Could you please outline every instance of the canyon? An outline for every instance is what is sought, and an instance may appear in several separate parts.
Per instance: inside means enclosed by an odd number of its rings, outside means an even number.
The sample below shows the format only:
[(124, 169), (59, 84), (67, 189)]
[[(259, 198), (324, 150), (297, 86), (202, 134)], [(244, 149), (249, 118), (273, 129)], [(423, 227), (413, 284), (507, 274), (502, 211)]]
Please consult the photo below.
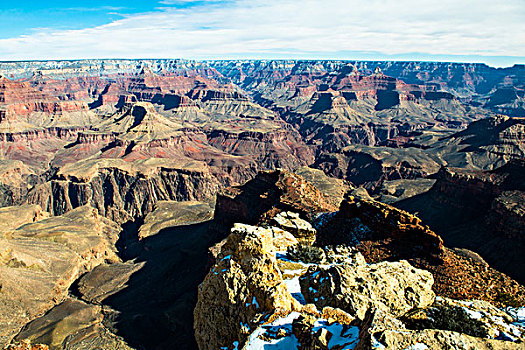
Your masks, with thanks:
[(381, 348), (404, 349), (422, 343), (435, 350), (461, 342), (477, 348), (520, 348), (525, 340), (525, 259), (521, 253), (525, 247), (525, 67), (494, 68), (481, 64), (426, 62), (383, 62), (272, 60), (81, 60), (63, 61), (0, 62), (0, 338), (0, 348), (99, 349), (255, 349), (278, 343), (301, 349), (350, 348), (362, 349)]

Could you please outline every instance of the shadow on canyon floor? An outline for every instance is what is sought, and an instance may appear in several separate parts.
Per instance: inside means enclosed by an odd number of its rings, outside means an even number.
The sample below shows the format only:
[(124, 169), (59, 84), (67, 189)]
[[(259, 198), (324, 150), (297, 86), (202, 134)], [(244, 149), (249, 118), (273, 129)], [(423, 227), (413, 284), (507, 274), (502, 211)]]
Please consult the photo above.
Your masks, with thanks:
[(168, 228), (162, 230), (156, 235), (138, 241), (137, 234), (140, 223), (126, 225), (118, 244), (122, 258), (126, 260), (133, 258), (135, 263), (144, 263), (143, 267), (131, 276), (125, 288), (104, 300), (103, 304), (110, 307), (118, 313), (106, 316), (105, 324), (117, 334), (121, 336), (132, 346), (138, 349), (154, 350), (179, 348), (190, 349), (197, 348), (193, 334), (193, 311), (197, 298), (197, 288), (207, 272), (208, 262), (207, 249), (216, 242), (216, 235), (209, 230), (210, 221), (204, 223)]

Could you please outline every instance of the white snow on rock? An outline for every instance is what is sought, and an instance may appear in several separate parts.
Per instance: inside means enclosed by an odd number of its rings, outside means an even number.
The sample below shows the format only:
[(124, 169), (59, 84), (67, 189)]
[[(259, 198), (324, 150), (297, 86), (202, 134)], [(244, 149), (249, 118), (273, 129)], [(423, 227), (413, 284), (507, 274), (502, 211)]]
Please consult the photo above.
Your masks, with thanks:
[(345, 332), (343, 325), (336, 322), (330, 325), (326, 320), (319, 319), (314, 325), (313, 332), (314, 333), (323, 328), (329, 331), (332, 335), (329, 341), (328, 345), (328, 349), (354, 349), (359, 341), (359, 328), (354, 326), (349, 328)]
[(303, 305), (306, 304), (305, 298), (302, 294), (300, 286), (299, 281), (300, 276), (305, 273), (305, 272), (309, 266), (315, 264), (305, 263), (300, 261), (296, 261), (289, 258), (287, 252), (283, 251), (276, 251), (276, 258), (283, 261), (292, 262), (303, 267), (299, 269), (282, 269), (281, 272), (284, 276), (288, 276), (287, 278), (283, 278), (283, 281), (286, 285), (291, 295), (298, 301)]
[(413, 345), (403, 350), (425, 350), (429, 349), (427, 345), (423, 343), (417, 343)]
[(470, 318), (477, 320), (479, 320), (485, 316), (481, 313), (482, 312), (476, 311), (471, 310), (466, 307), (462, 307), (463, 310), (467, 313)]
[[(262, 350), (269, 349), (280, 350), (278, 349), (286, 350), (288, 349), (293, 350), (298, 349), (299, 344), (297, 339), (292, 333), (292, 321), (301, 315), (297, 312), (291, 312), (287, 317), (280, 318), (269, 324), (258, 327), (250, 336), (243, 349), (248, 350)], [(266, 333), (276, 333), (278, 329), (283, 329), (287, 335), (279, 339), (264, 340), (259, 337)]]
[[(294, 350), (299, 349), (300, 344), (295, 336), (292, 332), (292, 322), (301, 315), (297, 312), (293, 312), (285, 317), (280, 318), (271, 323), (258, 327), (250, 336), (243, 349), (248, 350), (265, 350), (269, 349), (278, 350)], [(355, 348), (359, 341), (359, 327), (352, 327), (345, 329), (342, 324), (336, 323), (328, 324), (327, 320), (319, 319), (315, 323), (312, 332), (315, 333), (321, 329), (325, 329), (332, 334), (328, 344), (328, 349), (338, 349), (351, 350)], [(276, 335), (278, 332), (285, 335), (279, 338), (272, 339), (271, 334)], [(264, 335), (264, 339), (260, 338)]]
[(301, 290), (299, 281), (300, 275), (297, 275), (292, 278), (288, 279), (284, 279), (283, 281), (286, 285), (290, 294), (303, 305), (307, 303), (306, 302)]
[(519, 325), (520, 325), (525, 328), (525, 307), (515, 308), (509, 307), (504, 310), (514, 319), (514, 324)]

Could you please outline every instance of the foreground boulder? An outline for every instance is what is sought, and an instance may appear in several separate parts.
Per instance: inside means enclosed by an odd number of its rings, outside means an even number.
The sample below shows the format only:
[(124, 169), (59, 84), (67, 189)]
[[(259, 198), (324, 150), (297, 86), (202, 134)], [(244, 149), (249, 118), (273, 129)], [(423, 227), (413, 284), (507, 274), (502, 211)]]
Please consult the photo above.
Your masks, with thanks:
[(194, 325), (196, 339), (200, 349), (217, 349), (230, 346), (235, 342), (244, 341), (249, 333), (250, 326), (266, 313), (276, 310), (287, 313), (301, 306), (289, 293), (277, 265), (272, 241), (273, 235), (271, 230), (237, 223), (232, 229), (231, 233), (223, 247), (218, 261), (199, 287), (199, 298), (194, 313)]
[(431, 305), (434, 301), (435, 294), (432, 290), (433, 278), (429, 272), (414, 268), (406, 261), (398, 262), (384, 262), (376, 264), (352, 266), (344, 265), (334, 265), (327, 268), (323, 266), (310, 267), (300, 280), (302, 292), (307, 302), (315, 303), (318, 307), (333, 306), (342, 309), (363, 320), (367, 310), (373, 307), (384, 311), (396, 317), (402, 315), (415, 308), (425, 308)]
[[(317, 233), (315, 244), (319, 246), (344, 244), (356, 247), (369, 263), (406, 260), (414, 267), (429, 271), (434, 277), (433, 289), (436, 294), (455, 299), (476, 299), (489, 301), (499, 306), (520, 306), (525, 304), (525, 287), (506, 275), (487, 265), (485, 261), (473, 252), (445, 247), (440, 236), (435, 233), (416, 216), (405, 211), (369, 198), (348, 196), (342, 203), (339, 212), (320, 215), (314, 223)], [(486, 244), (491, 245), (489, 240)]]
[[(451, 330), (431, 329), (411, 330), (406, 328), (404, 324), (390, 315), (378, 309), (369, 310), (361, 327), (359, 335), (360, 339), (359, 343), (354, 349), (359, 350), (386, 349), (400, 350), (402, 349), (427, 350), (456, 349), (479, 349), (486, 350), (523, 349), (523, 343), (513, 342), (485, 337), (477, 337)], [(461, 320), (455, 320), (451, 319), (450, 322), (454, 322), (461, 323)]]
[(282, 212), (276, 215), (273, 219), (277, 225), (283, 229), (288, 231), (301, 243), (310, 245), (314, 243), (316, 238), (316, 231), (311, 224), (307, 221), (300, 218), (298, 213), (287, 211), (289, 212)]

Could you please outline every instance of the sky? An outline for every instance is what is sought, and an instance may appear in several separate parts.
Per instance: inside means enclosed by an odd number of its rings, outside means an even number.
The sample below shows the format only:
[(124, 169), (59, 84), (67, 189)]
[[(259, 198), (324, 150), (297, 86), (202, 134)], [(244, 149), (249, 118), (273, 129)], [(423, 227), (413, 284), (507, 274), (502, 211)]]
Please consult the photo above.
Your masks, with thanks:
[(91, 58), (162, 58), (209, 59), (273, 59), (413, 60), (467, 62), (480, 62), (499, 67), (525, 63), (525, 0), (269, 0), (105, 0), (0, 0), (0, 60), (86, 59)]

